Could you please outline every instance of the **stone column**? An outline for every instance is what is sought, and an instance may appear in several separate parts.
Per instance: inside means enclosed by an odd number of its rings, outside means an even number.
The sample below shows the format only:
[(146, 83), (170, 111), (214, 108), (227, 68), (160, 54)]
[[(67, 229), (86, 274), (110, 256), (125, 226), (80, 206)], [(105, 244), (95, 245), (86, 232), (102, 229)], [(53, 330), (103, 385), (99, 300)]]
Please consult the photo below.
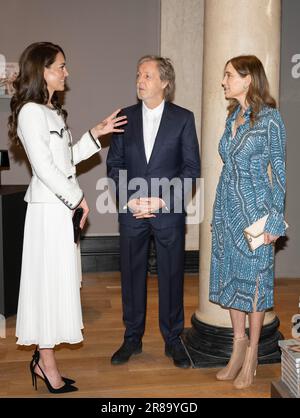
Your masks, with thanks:
[[(208, 365), (225, 363), (230, 355), (232, 344), (232, 330), (228, 310), (223, 309), (217, 305), (209, 302), (208, 298), (211, 246), (211, 237), (210, 226), (212, 215), (212, 208), (215, 197), (216, 188), (222, 164), (218, 152), (218, 144), (224, 129), (226, 116), (226, 103), (221, 85), (224, 66), (228, 59), (237, 55), (250, 54), (256, 55), (263, 62), (271, 88), (271, 92), (278, 101), (279, 87), (281, 8), (281, 0), (206, 0), (204, 14), (204, 49), (202, 101), (202, 174), (205, 184), (205, 199), (204, 220), (201, 225), (200, 232), (200, 256), (199, 307), (192, 319), (193, 328), (187, 334), (187, 342), (191, 351), (195, 356), (195, 364), (200, 367)], [(278, 321), (273, 312), (267, 313), (262, 333), (262, 339), (267, 335), (269, 339), (265, 345), (260, 347), (260, 355), (269, 361), (274, 361), (278, 358), (277, 341), (280, 335), (277, 330)], [(215, 357), (206, 356), (209, 353)]]
[[(194, 112), (199, 144), (201, 139), (201, 116), (202, 82), (203, 42), (203, 28), (204, 0), (161, 0), (161, 55), (171, 58), (173, 62), (176, 74), (176, 88), (175, 103)], [(186, 251), (199, 251), (199, 224), (187, 225), (186, 240)]]

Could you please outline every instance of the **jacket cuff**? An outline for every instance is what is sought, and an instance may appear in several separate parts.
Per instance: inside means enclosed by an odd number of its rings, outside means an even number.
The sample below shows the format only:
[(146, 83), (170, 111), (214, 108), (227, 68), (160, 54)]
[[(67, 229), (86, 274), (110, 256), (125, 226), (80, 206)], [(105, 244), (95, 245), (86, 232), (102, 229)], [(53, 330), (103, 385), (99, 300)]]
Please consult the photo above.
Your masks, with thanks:
[(285, 236), (286, 227), (285, 224), (284, 219), (284, 215), (281, 213), (279, 213), (274, 209), (273, 208), (267, 219), (266, 224), (264, 230), (264, 232), (266, 232), (276, 236)]
[(94, 138), (94, 137), (91, 132), (91, 130), (88, 131), (88, 132), (90, 136), (91, 139), (97, 147), (99, 150), (101, 147), (100, 143), (98, 139), (99, 138)]
[(76, 209), (81, 203), (84, 198), (84, 193), (82, 193), (82, 197), (81, 198), (77, 204), (78, 205), (73, 206), (75, 207), (71, 209)]
[(65, 198), (62, 195), (56, 194), (56, 197), (62, 202), (71, 210), (75, 209), (79, 206), (82, 201), (84, 197), (84, 195), (82, 191), (82, 195), (78, 203), (77, 204), (73, 204), (70, 202)]

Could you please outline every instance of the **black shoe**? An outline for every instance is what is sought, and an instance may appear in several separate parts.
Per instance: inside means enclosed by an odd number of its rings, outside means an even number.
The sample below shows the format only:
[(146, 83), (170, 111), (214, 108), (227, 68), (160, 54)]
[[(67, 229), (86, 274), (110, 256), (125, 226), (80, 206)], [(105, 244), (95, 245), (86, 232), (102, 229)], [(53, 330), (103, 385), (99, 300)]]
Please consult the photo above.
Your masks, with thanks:
[(174, 365), (177, 367), (184, 368), (189, 368), (191, 365), (190, 359), (181, 341), (180, 341), (170, 345), (166, 344), (165, 347), (165, 355), (168, 357), (173, 358)]
[(124, 342), (120, 348), (114, 353), (111, 359), (111, 364), (116, 365), (120, 365), (126, 363), (130, 358), (133, 354), (138, 354), (142, 352), (142, 342), (136, 343), (131, 342), (127, 341), (124, 341)]
[[(40, 354), (38, 349), (36, 348), (34, 353), (32, 357), (32, 360), (30, 364), (30, 370), (32, 370), (32, 366), (34, 368), (37, 363), (38, 365), (38, 363), (40, 359)], [(71, 385), (75, 383), (76, 381), (72, 379), (64, 377), (61, 377), (61, 378), (65, 384)]]
[[(73, 392), (78, 390), (78, 388), (67, 383), (65, 381), (66, 377), (61, 379), (65, 382), (63, 386), (59, 388), (53, 388), (51, 384), (44, 372), (36, 360), (38, 358), (39, 360), (39, 352), (36, 350), (30, 363), (30, 370), (32, 377), (32, 383), (36, 390), (37, 390), (37, 377), (44, 381), (49, 392), (57, 394), (62, 393), (66, 393)], [(39, 376), (34, 370), (36, 366), (37, 367), (39, 368), (43, 376), (43, 377)], [(72, 380), (70, 379), (66, 379), (70, 381)]]

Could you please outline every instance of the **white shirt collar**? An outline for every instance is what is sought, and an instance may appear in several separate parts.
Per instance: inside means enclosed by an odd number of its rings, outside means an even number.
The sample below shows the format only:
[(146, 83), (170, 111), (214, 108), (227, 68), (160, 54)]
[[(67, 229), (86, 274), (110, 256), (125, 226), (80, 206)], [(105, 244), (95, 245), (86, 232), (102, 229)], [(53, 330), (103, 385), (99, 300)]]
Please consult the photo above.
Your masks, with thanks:
[(154, 117), (160, 116), (163, 112), (164, 107), (165, 103), (165, 100), (161, 100), (163, 101), (156, 107), (152, 109), (148, 108), (143, 101), (143, 110), (147, 115)]

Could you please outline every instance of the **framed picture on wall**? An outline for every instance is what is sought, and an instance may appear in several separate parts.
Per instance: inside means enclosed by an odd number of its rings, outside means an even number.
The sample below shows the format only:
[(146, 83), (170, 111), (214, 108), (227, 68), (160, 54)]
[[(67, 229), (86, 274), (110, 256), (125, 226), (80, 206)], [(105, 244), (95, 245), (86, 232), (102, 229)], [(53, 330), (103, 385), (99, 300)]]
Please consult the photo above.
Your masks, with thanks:
[(19, 71), (19, 66), (17, 62), (6, 62), (5, 56), (2, 54), (0, 54), (0, 98), (3, 97), (10, 97), (12, 96), (14, 92), (13, 83), (17, 76)]

